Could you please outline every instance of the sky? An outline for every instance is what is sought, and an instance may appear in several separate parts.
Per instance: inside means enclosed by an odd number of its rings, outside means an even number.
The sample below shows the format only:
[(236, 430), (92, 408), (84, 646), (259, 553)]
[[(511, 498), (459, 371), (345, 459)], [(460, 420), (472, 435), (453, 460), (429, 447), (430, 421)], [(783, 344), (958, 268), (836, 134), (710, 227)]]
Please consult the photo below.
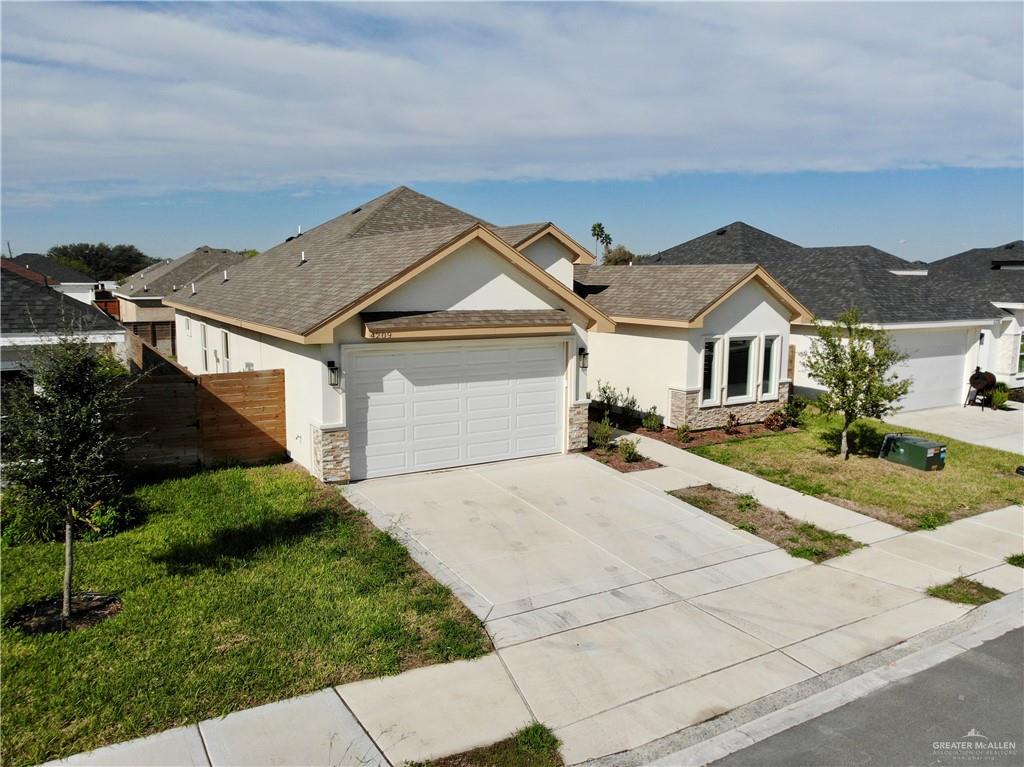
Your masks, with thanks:
[(586, 244), (591, 224), (600, 220), (616, 241), (639, 253), (654, 252), (739, 219), (803, 245), (870, 244), (909, 259), (927, 260), (1024, 237), (1024, 4), (1018, 3), (703, 3), (328, 4), (168, 3), (128, 4), (2, 3), (2, 18), (2, 188), (0, 225), (15, 254), (73, 241), (131, 242), (155, 257), (176, 257), (199, 245), (264, 249), (402, 183), (500, 225), (551, 220)]

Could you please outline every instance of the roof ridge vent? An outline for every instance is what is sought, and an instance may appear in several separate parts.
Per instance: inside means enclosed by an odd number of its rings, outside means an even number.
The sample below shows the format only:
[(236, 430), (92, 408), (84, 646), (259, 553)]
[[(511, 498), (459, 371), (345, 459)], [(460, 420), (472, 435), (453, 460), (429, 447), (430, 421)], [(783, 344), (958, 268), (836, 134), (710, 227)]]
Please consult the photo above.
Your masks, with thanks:
[(726, 234), (728, 230), (727, 228), (723, 228), (718, 230), (714, 233), (718, 236), (721, 236)]

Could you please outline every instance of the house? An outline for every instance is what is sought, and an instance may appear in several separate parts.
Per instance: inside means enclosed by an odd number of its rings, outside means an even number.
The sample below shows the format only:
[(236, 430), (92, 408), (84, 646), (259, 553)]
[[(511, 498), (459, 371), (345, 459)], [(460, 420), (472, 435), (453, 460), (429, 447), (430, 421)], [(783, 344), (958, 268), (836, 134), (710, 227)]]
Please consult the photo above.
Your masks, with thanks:
[(47, 284), (55, 290), (85, 304), (92, 304), (95, 298), (96, 291), (102, 287), (100, 283), (88, 275), (66, 266), (55, 260), (43, 254), (35, 253), (23, 253), (12, 259), (16, 264), (45, 277)]
[(246, 257), (235, 251), (202, 246), (176, 259), (170, 259), (147, 266), (121, 281), (112, 293), (118, 303), (116, 314), (125, 327), (165, 354), (176, 355), (176, 344), (174, 310), (164, 304), (164, 299), (191, 288), (192, 284), (212, 274), (222, 275), (225, 270), (244, 261)]
[(61, 337), (70, 334), (115, 353), (121, 353), (125, 340), (125, 331), (113, 320), (97, 309), (79, 302), (47, 285), (47, 280), (38, 272), (26, 269), (10, 259), (0, 259), (0, 373), (3, 385), (29, 376), (31, 351), (35, 348), (53, 343)]
[(761, 266), (751, 263), (726, 265), (682, 265), (658, 267), (577, 265), (575, 269), (576, 291), (613, 320), (615, 328), (591, 333), (589, 374), (592, 388), (601, 382), (636, 397), (639, 409), (657, 408), (669, 425), (699, 429), (724, 426), (731, 414), (741, 423), (759, 422), (788, 400), (790, 387), (789, 349), (791, 325), (810, 322), (810, 312)]
[(995, 247), (972, 249), (928, 264), (929, 273), (937, 283), (937, 293), (960, 306), (977, 306), (979, 312), (989, 306), (997, 308), (999, 320), (991, 327), (983, 330), (979, 340), (979, 352), (978, 365), (984, 370), (991, 372), (1011, 389), (1024, 389), (1024, 239)]
[[(890, 332), (896, 346), (910, 356), (896, 372), (913, 380), (909, 394), (899, 403), (904, 411), (963, 404), (968, 388), (967, 379), (976, 366), (987, 363), (980, 351), (983, 338), (1006, 324), (1006, 311), (971, 293), (949, 292), (950, 279), (937, 279), (930, 265), (908, 261), (871, 246), (803, 247), (738, 221), (653, 255), (648, 263), (655, 265), (760, 263), (798, 300), (822, 321), (834, 321), (841, 312), (854, 305), (860, 309), (862, 321)], [(813, 397), (821, 387), (809, 377), (800, 355), (809, 349), (815, 331), (809, 325), (793, 325), (791, 339), (797, 353), (793, 380), (795, 391)]]
[(175, 314), (178, 362), (194, 373), (284, 369), (287, 448), (292, 458), (323, 481), (336, 482), (568, 451), (585, 447), (587, 438), (587, 348), (592, 332), (612, 329), (608, 316), (572, 291), (574, 264), (592, 263), (592, 255), (550, 222), (500, 228), (406, 187), (400, 187), (228, 269), (201, 278), (163, 297)]

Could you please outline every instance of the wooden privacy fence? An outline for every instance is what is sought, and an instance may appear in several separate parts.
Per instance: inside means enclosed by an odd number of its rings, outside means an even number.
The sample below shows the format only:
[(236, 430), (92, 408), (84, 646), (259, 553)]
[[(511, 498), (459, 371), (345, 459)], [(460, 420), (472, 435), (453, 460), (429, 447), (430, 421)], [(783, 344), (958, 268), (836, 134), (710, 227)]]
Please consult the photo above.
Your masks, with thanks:
[(262, 463), (286, 456), (286, 440), (283, 369), (194, 376), (138, 338), (129, 334), (129, 356), (134, 369), (145, 373), (136, 384), (132, 410), (124, 424), (125, 432), (136, 438), (129, 452), (129, 461), (143, 469), (181, 469), (235, 463)]

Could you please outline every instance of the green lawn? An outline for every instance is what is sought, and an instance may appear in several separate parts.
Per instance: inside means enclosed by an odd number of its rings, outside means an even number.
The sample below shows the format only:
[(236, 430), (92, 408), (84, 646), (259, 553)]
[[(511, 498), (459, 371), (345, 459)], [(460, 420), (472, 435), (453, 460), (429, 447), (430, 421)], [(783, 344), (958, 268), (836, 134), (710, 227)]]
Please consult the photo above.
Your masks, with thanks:
[[(333, 491), (324, 491), (305, 474), (286, 467), (223, 470), (142, 487), (137, 493), (150, 512), (143, 525), (107, 540), (77, 544), (76, 589), (117, 593), (124, 609), (100, 625), (70, 633), (29, 636), (6, 626), (2, 634), (3, 757), (6, 764), (30, 764), (365, 677), (396, 673), (418, 665), (479, 656), (491, 648), (480, 623), (447, 590), (418, 568), (401, 545), (377, 530)], [(63, 563), (60, 543), (7, 548), (3, 552), (2, 610), (5, 616), (22, 604), (59, 593)]]
[[(1024, 482), (1013, 470), (1022, 461), (1020, 456), (865, 419), (854, 425), (853, 444), (860, 451), (845, 462), (837, 455), (840, 420), (807, 412), (803, 431), (694, 448), (694, 453), (806, 493), (832, 501), (909, 530), (934, 527), (948, 521), (1024, 501)], [(948, 445), (947, 465), (943, 471), (924, 472), (876, 458), (884, 433), (898, 431), (921, 434)]]

